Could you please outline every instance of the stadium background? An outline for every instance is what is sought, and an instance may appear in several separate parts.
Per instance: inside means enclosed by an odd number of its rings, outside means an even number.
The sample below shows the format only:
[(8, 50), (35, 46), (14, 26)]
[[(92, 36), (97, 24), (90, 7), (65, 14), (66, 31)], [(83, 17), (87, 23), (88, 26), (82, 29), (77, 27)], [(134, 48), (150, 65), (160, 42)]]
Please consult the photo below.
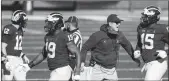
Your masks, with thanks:
[[(10, 23), (10, 18), (13, 10), (19, 9), (23, 9), (24, 10), (29, 14), (28, 17), (29, 19), (27, 27), (25, 31), (23, 42), (23, 48), (24, 54), (25, 52), (30, 60), (31, 60), (39, 53), (42, 48), (44, 44), (44, 43), (43, 39), (45, 34), (44, 29), (44, 20), (46, 16), (52, 12), (58, 12), (62, 13), (65, 20), (70, 16), (77, 16), (79, 19), (79, 27), (82, 33), (83, 39), (83, 43), (87, 40), (90, 35), (99, 29), (102, 24), (106, 23), (106, 19), (109, 14), (113, 13), (119, 15), (119, 17), (123, 19), (124, 21), (121, 25), (119, 29), (124, 32), (124, 33), (135, 49), (136, 41), (136, 28), (139, 22), (139, 20), (140, 14), (143, 8), (147, 6), (152, 5), (158, 6), (162, 8), (161, 21), (159, 22), (166, 24), (168, 24), (168, 1), (159, 1), (161, 0), (155, 1), (106, 1), (74, 1), (76, 0), (68, 1), (16, 1), (8, 1), (2, 0), (1, 4), (2, 10), (2, 18), (1, 16), (2, 23), (1, 27), (3, 28), (3, 26), (9, 23)], [(119, 80), (143, 80), (143, 74), (141, 74), (140, 69), (142, 68), (137, 67), (136, 62), (135, 64), (127, 54), (123, 48), (121, 48), (120, 51), (119, 62), (117, 68)], [(27, 77), (28, 81), (31, 80), (47, 80), (49, 77), (50, 71), (49, 71), (45, 60), (40, 64), (36, 66), (28, 72)], [(168, 80), (168, 70), (164, 77), (164, 80)]]

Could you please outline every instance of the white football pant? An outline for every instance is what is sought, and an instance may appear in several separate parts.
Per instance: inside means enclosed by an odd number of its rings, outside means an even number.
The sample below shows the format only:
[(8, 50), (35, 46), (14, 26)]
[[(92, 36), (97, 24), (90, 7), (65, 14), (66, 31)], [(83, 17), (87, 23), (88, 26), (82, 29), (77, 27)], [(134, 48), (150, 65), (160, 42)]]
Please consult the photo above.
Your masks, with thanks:
[(23, 62), (22, 58), (15, 56), (7, 56), (8, 60), (11, 70), (10, 71), (10, 75), (4, 75), (4, 80), (7, 81), (12, 81), (13, 77), (16, 81), (21, 81), (19, 80), (23, 81), (26, 81), (26, 73), (23, 69), (23, 68), (24, 67), (19, 65), (24, 63)]
[(145, 79), (143, 80), (148, 81), (153, 80), (154, 81), (158, 81), (162, 80), (163, 75), (164, 75), (167, 70), (168, 65), (167, 64), (167, 60), (166, 60), (161, 63), (160, 62), (156, 60), (157, 61), (152, 61), (145, 64), (142, 69), (142, 73), (144, 70), (145, 75)]
[(68, 64), (67, 66), (61, 67), (56, 69), (52, 71), (51, 72), (49, 81), (62, 81), (60, 80), (68, 81), (69, 80), (71, 76), (72, 69)]

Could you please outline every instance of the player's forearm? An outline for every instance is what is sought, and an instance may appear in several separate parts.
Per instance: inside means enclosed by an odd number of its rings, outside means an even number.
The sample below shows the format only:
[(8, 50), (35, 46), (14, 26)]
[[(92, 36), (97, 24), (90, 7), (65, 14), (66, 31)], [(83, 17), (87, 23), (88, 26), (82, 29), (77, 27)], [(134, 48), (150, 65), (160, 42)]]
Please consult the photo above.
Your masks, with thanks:
[(85, 63), (87, 52), (89, 50), (87, 46), (84, 44), (81, 51), (81, 62)]
[(76, 64), (77, 62), (76, 66), (76, 70), (79, 75), (80, 73), (81, 60), (80, 52), (77, 51), (76, 54), (77, 59), (76, 57)]
[(7, 54), (6, 50), (7, 44), (3, 42), (2, 43), (2, 52), (3, 56), (6, 56)]
[(42, 62), (45, 58), (42, 54), (41, 52), (40, 54), (35, 57), (29, 64), (30, 69), (31, 68), (37, 65)]
[(81, 60), (80, 51), (73, 42), (69, 42), (68, 44), (67, 42), (68, 49), (71, 53), (76, 55), (76, 67), (75, 74), (79, 74), (78, 75), (80, 74), (80, 70)]

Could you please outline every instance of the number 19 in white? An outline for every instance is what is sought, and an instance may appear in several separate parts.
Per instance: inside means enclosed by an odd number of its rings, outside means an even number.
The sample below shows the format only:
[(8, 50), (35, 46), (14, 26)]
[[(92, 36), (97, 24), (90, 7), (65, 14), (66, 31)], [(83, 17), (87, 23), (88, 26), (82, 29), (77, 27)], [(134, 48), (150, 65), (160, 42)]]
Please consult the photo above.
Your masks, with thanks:
[(55, 56), (55, 52), (56, 44), (53, 42), (46, 42), (46, 50), (50, 52), (48, 52), (48, 57), (50, 58), (54, 58)]

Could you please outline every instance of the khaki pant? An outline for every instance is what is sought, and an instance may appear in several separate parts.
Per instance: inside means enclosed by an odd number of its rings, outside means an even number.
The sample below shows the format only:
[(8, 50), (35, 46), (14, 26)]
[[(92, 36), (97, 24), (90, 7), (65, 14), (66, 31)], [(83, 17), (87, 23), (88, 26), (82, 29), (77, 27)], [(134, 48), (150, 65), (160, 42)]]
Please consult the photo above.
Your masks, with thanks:
[(95, 80), (99, 81), (105, 79), (112, 80), (113, 81), (117, 81), (118, 79), (117, 73), (115, 68), (109, 69), (107, 69), (101, 66), (96, 64), (94, 67), (89, 67), (86, 69), (83, 70), (85, 71), (81, 73), (81, 80)]

